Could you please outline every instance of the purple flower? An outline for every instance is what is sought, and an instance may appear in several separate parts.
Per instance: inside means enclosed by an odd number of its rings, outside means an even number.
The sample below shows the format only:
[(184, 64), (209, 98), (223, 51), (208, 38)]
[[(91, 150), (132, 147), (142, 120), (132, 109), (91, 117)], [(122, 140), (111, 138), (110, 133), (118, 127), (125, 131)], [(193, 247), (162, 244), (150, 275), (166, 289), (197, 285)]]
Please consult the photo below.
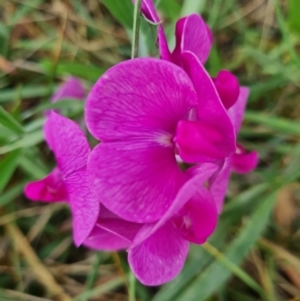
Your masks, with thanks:
[[(216, 202), (219, 214), (221, 213), (223, 205), (224, 199), (226, 193), (231, 172), (233, 171), (240, 174), (244, 174), (250, 172), (254, 170), (258, 163), (258, 154), (255, 150), (248, 153), (247, 154), (242, 145), (237, 144), (236, 152), (227, 158), (221, 163), (221, 167), (220, 171), (213, 176), (210, 180), (210, 190)], [(246, 105), (249, 93), (249, 89), (245, 87), (241, 87), (239, 96), (236, 102), (228, 111), (229, 114), (234, 126), (237, 135), (241, 126)]]
[(85, 97), (85, 91), (81, 81), (78, 78), (70, 76), (72, 77), (68, 77), (66, 81), (58, 88), (52, 96), (51, 99), (52, 102), (56, 102), (61, 100), (65, 98), (69, 98), (81, 100)]
[(217, 217), (216, 204), (208, 189), (204, 187), (204, 183), (208, 180), (217, 169), (217, 165), (210, 163), (206, 163), (201, 166), (201, 172), (199, 173), (184, 184), (176, 196), (174, 201), (158, 222), (144, 225), (137, 234), (129, 250), (128, 258), (130, 266), (139, 280), (146, 285), (158, 285), (171, 280), (179, 273), (183, 266), (188, 252), (189, 242), (199, 244), (204, 243), (214, 230), (217, 223)]
[(48, 144), (54, 153), (57, 162), (57, 166), (48, 176), (41, 180), (29, 183), (25, 188), (25, 194), (29, 199), (52, 202), (55, 201), (67, 201), (71, 208), (73, 220), (74, 241), (77, 246), (83, 243), (87, 246), (94, 249), (109, 250), (116, 250), (126, 248), (129, 246), (141, 225), (122, 220), (102, 206), (100, 211), (100, 203), (99, 199), (95, 197), (89, 186), (86, 168), (87, 160), (90, 152), (90, 148), (87, 140), (84, 134), (78, 125), (74, 122), (51, 111), (45, 124), (44, 129), (45, 137)]
[[(186, 70), (189, 75), (189, 71), (186, 66), (184, 57), (186, 52), (191, 52), (196, 57), (198, 61), (197, 63), (202, 65), (207, 61), (213, 42), (213, 36), (211, 30), (202, 18), (196, 14), (192, 14), (177, 21), (175, 30), (176, 42), (175, 48), (172, 52), (169, 50), (163, 27), (155, 10), (155, 8), (152, 0), (142, 0), (142, 11), (145, 17), (150, 21), (158, 24), (158, 44), (161, 59), (169, 61), (174, 63)], [(226, 109), (232, 106), (237, 100), (239, 93), (239, 84), (237, 78), (227, 70), (221, 70), (218, 75), (217, 78), (213, 79), (221, 100)], [(195, 82), (192, 77), (193, 84), (196, 86), (200, 83)]]
[[(72, 76), (67, 78), (65, 82), (61, 85), (59, 87), (50, 98), (51, 102), (54, 103), (62, 100), (67, 98), (71, 98), (77, 100), (83, 100), (85, 96), (85, 90), (81, 82), (78, 78)], [(50, 114), (51, 110), (47, 110), (45, 113), (46, 117)], [(55, 111), (59, 112), (59, 109)]]
[[(93, 190), (107, 208), (125, 220), (142, 223), (154, 222), (162, 218), (174, 200), (179, 190), (190, 177), (178, 167), (175, 155), (179, 155), (184, 162), (192, 164), (221, 160), (235, 152), (235, 135), (231, 121), (219, 98), (213, 83), (203, 67), (191, 53), (187, 52), (183, 57), (186, 67), (190, 72), (191, 77), (182, 69), (169, 62), (156, 59), (136, 59), (123, 62), (108, 70), (98, 81), (92, 89), (87, 100), (85, 112), (87, 126), (92, 135), (103, 142), (96, 147), (92, 151), (88, 161), (88, 172)], [(190, 78), (199, 84), (195, 87)]]

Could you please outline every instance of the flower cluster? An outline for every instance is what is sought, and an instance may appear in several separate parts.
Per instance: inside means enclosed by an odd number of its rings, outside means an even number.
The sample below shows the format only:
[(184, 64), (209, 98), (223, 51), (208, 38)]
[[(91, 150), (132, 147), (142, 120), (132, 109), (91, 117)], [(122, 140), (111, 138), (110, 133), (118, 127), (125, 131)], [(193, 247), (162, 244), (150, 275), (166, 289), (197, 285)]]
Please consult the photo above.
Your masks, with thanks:
[[(141, 58), (124, 61), (109, 69), (97, 82), (88, 95), (85, 108), (85, 122), (90, 133), (101, 143), (91, 149), (86, 136), (77, 123), (55, 112), (48, 113), (44, 129), (45, 138), (56, 159), (57, 165), (46, 178), (28, 184), (24, 190), (28, 199), (52, 202), (67, 201), (72, 211), (74, 240), (76, 245), (83, 245), (98, 250), (114, 250), (127, 249), (129, 263), (137, 278), (146, 285), (159, 285), (172, 279), (180, 272), (188, 252), (189, 243), (203, 244), (215, 229), (225, 196), (231, 171), (245, 173), (253, 170), (258, 161), (256, 152), (246, 153), (243, 147), (235, 142), (242, 120), (248, 95), (248, 89), (240, 86), (235, 76), (223, 69), (216, 78), (211, 78), (204, 67), (212, 45), (212, 33), (201, 17), (194, 14), (179, 20), (176, 25), (176, 45), (173, 51), (169, 50), (163, 28), (151, 0), (143, 0), (142, 7), (143, 15), (153, 23), (157, 23), (160, 59)], [(65, 97), (82, 97), (83, 93), (80, 82), (69, 81), (56, 94), (55, 100)]]

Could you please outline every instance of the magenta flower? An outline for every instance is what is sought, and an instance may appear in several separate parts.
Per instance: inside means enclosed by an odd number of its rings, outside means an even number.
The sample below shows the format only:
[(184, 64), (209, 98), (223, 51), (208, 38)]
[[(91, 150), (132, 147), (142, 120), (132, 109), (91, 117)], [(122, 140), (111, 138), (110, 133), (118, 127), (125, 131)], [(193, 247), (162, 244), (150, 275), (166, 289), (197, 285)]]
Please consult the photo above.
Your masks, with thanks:
[[(199, 62), (198, 63), (203, 64), (207, 61), (212, 46), (213, 38), (212, 32), (200, 15), (192, 14), (186, 17), (179, 19), (176, 24), (175, 37), (176, 35), (176, 44), (174, 49), (172, 52), (169, 50), (164, 31), (156, 11), (152, 0), (142, 0), (142, 12), (147, 19), (152, 22), (158, 24), (158, 44), (161, 59), (169, 61), (174, 63), (186, 70), (189, 75), (189, 71), (185, 65), (184, 53), (189, 52), (193, 53)], [(230, 108), (237, 100), (239, 93), (239, 84), (237, 78), (228, 71), (222, 70), (214, 80), (213, 80), (222, 102), (226, 109)], [(192, 81), (196, 87), (199, 83), (195, 82), (192, 76)]]
[(100, 211), (100, 202), (90, 190), (86, 169), (87, 160), (90, 152), (90, 148), (87, 140), (84, 134), (78, 125), (74, 122), (53, 112), (51, 112), (45, 124), (44, 129), (45, 137), (48, 144), (54, 153), (57, 163), (57, 167), (45, 178), (41, 180), (29, 183), (25, 188), (25, 194), (29, 199), (45, 201), (60, 201), (64, 200), (68, 202), (71, 208), (73, 219), (74, 241), (77, 246), (83, 243), (90, 248), (105, 250), (116, 250), (128, 247), (141, 225), (122, 220), (102, 206)]
[(66, 98), (69, 98), (81, 100), (84, 99), (85, 95), (85, 91), (81, 81), (78, 78), (70, 76), (67, 79), (57, 90), (52, 96), (51, 99), (52, 102), (56, 102)]
[(204, 188), (204, 183), (208, 180), (217, 169), (217, 165), (210, 163), (202, 164), (201, 171), (184, 184), (177, 194), (173, 203), (158, 222), (150, 224), (145, 224), (137, 234), (132, 244), (129, 249), (128, 259), (129, 263), (137, 278), (143, 283), (147, 285), (158, 285), (171, 280), (179, 273), (183, 266), (188, 252), (189, 242), (199, 244), (204, 243), (214, 230), (217, 223), (217, 212), (215, 202), (208, 189)]
[(174, 64), (162, 60), (152, 59), (136, 59), (120, 63), (109, 70), (101, 77), (92, 89), (88, 97), (85, 110), (87, 127), (93, 136), (103, 142), (91, 151), (88, 164), (88, 172), (93, 190), (107, 208), (125, 220), (142, 223), (157, 221), (162, 217), (171, 205), (179, 190), (188, 179), (188, 175), (179, 168), (174, 155), (178, 154), (184, 162), (194, 164), (201, 162), (221, 160), (235, 152), (235, 137), (232, 124), (219, 98), (212, 81), (204, 69), (191, 53), (185, 53), (184, 59), (192, 77), (199, 84), (195, 88), (186, 72)]
[[(236, 152), (224, 160), (222, 167), (219, 172), (214, 175), (209, 181), (210, 185), (209, 191), (210, 190), (216, 202), (219, 214), (222, 210), (223, 204), (230, 176), (231, 171), (241, 174), (245, 174), (254, 170), (258, 163), (258, 154), (255, 150), (248, 153), (247, 154), (245, 150), (242, 146), (238, 144), (237, 147)], [(234, 126), (237, 135), (241, 126), (249, 92), (249, 89), (245, 87), (241, 87), (239, 96), (237, 101), (228, 111)]]

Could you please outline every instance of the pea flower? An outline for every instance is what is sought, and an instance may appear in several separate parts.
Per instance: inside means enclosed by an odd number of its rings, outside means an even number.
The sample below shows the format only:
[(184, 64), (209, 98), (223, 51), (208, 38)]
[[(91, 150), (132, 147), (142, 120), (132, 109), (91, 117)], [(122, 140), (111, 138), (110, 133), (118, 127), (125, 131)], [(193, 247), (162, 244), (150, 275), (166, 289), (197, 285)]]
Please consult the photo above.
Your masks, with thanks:
[(204, 183), (216, 172), (217, 166), (212, 163), (205, 163), (198, 169), (202, 170), (196, 176), (192, 177), (181, 187), (172, 204), (158, 222), (148, 224), (144, 224), (135, 237), (128, 251), (128, 257), (129, 263), (137, 278), (143, 283), (147, 285), (159, 285), (171, 280), (178, 275), (184, 264), (188, 252), (189, 242), (200, 244), (204, 243), (214, 230), (217, 222), (217, 217), (216, 204), (208, 189), (204, 187)]
[(71, 76), (66, 79), (66, 80), (55, 92), (52, 96), (51, 99), (52, 102), (56, 102), (61, 100), (65, 98), (71, 98), (81, 100), (85, 97), (85, 91), (81, 81), (78, 78)]
[[(177, 21), (175, 30), (176, 44), (172, 53), (169, 49), (163, 27), (156, 11), (152, 0), (143, 0), (141, 9), (145, 17), (150, 21), (157, 24), (158, 28), (158, 45), (161, 59), (169, 61), (174, 63), (186, 70), (189, 74), (189, 70), (185, 68), (184, 57), (186, 52), (191, 52), (197, 59), (199, 64), (204, 65), (209, 56), (213, 41), (213, 36), (210, 29), (200, 15), (194, 14), (182, 18)], [(239, 95), (239, 84), (237, 79), (233, 74), (226, 70), (221, 70), (217, 76), (213, 80), (221, 100), (226, 109), (230, 108), (236, 101)], [(194, 81), (192, 76), (192, 81), (196, 87), (199, 83)]]
[[(48, 144), (54, 153), (58, 166), (54, 169), (56, 178), (53, 181), (53, 172), (44, 179), (34, 182), (29, 183), (25, 189), (25, 194), (29, 199), (45, 201), (67, 201), (71, 208), (73, 219), (74, 241), (77, 246), (83, 243), (87, 246), (94, 249), (109, 250), (115, 250), (127, 248), (130, 244), (141, 225), (124, 221), (101, 205), (99, 199), (95, 197), (89, 186), (86, 167), (88, 157), (90, 152), (90, 148), (87, 140), (84, 134), (78, 125), (74, 122), (54, 112), (51, 112), (45, 124), (44, 129), (45, 137)], [(64, 190), (64, 194), (59, 193)]]
[[(227, 113), (220, 100), (217, 92), (211, 79), (202, 66), (190, 52), (186, 52), (183, 57), (184, 63), (189, 72), (190, 76), (181, 68), (167, 61), (149, 58), (142, 58), (121, 62), (107, 71), (97, 82), (88, 96), (85, 111), (86, 123), (90, 133), (102, 143), (95, 147), (92, 151), (88, 161), (88, 172), (92, 189), (106, 207), (125, 220), (141, 223), (148, 223), (157, 221), (162, 218), (174, 200), (179, 190), (189, 178), (188, 174), (180, 169), (176, 160), (176, 154), (185, 162), (191, 164), (221, 160), (235, 152), (235, 136), (232, 124)], [(190, 77), (200, 84), (195, 87)]]
[[(186, 51), (191, 52), (197, 57), (201, 64), (204, 64), (209, 56), (213, 40), (212, 32), (202, 18), (196, 14), (192, 14), (179, 20), (176, 24), (175, 37), (176, 35), (176, 44), (174, 50), (171, 52), (168, 47), (162, 25), (157, 14), (152, 0), (142, 0), (142, 11), (145, 17), (150, 21), (157, 24), (158, 28), (158, 45), (160, 52), (160, 58), (172, 62), (185, 69), (183, 61), (183, 56)], [(237, 79), (233, 74), (226, 70), (221, 70), (216, 77), (212, 79), (223, 105), (228, 112), (234, 125), (236, 135), (237, 135), (241, 124), (249, 92), (247, 88), (241, 88)], [(231, 170), (240, 173), (247, 173), (253, 170), (256, 166), (258, 162), (258, 154), (254, 151), (247, 153), (241, 144), (237, 144), (235, 153), (230, 156), (220, 163), (220, 171), (214, 178), (210, 180), (211, 186), (211, 190), (215, 198), (218, 205), (218, 210), (220, 214), (227, 188)], [(192, 78), (194, 84), (196, 87), (198, 83)]]
[[(247, 153), (242, 145), (238, 144), (237, 147), (236, 152), (224, 160), (221, 169), (210, 180), (210, 190), (216, 202), (217, 207), (219, 214), (222, 210), (224, 199), (226, 193), (230, 175), (232, 171), (239, 174), (243, 174), (248, 173), (254, 170), (258, 163), (258, 153), (254, 151)], [(233, 123), (235, 129), (236, 135), (239, 132), (243, 118), (244, 113), (249, 93), (249, 89), (245, 87), (240, 87), (240, 93), (238, 99), (234, 105), (228, 110), (229, 115)]]

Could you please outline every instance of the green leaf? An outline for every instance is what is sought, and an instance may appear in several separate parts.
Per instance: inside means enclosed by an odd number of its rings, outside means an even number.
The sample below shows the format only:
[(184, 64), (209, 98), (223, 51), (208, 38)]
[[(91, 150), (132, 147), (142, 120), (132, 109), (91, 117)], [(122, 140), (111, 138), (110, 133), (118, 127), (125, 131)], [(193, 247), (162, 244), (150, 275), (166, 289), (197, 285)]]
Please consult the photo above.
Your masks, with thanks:
[(0, 107), (0, 123), (4, 126), (10, 130), (15, 133), (20, 134), (24, 133), (24, 131), (22, 127), (15, 118), (11, 115), (1, 106)]
[(287, 20), (290, 27), (290, 28), (299, 33), (300, 33), (300, 20), (299, 16), (300, 10), (300, 1), (298, 0), (289, 0), (288, 3), (288, 15)]
[[(241, 230), (238, 236), (233, 241), (225, 251), (224, 254), (234, 265), (239, 265), (260, 236), (268, 222), (276, 197), (276, 193), (272, 193), (267, 199), (265, 199), (250, 218), (246, 224)], [(204, 300), (220, 288), (231, 276), (231, 271), (219, 262), (214, 262), (199, 275), (183, 292), (176, 300), (177, 301), (181, 300), (200, 301)]]
[(8, 145), (1, 147), (0, 148), (0, 154), (5, 154), (19, 148), (27, 148), (36, 145), (44, 140), (44, 136), (42, 130), (39, 129), (39, 130), (29, 133), (25, 135), (20, 139), (15, 141)]
[(206, 4), (206, 0), (185, 0), (183, 3), (183, 4), (180, 15), (182, 16), (186, 16), (193, 13), (201, 13), (204, 9)]
[(180, 14), (181, 6), (178, 2), (179, 1), (171, 0), (163, 0), (165, 1), (160, 1), (158, 6), (157, 7), (157, 8), (162, 10), (165, 16), (171, 20), (174, 21), (178, 18), (179, 14)]
[(260, 114), (256, 112), (248, 111), (245, 114), (245, 120), (259, 124), (267, 127), (273, 130), (284, 133), (289, 134), (300, 135), (300, 124), (299, 122), (291, 121), (286, 119), (265, 115), (267, 114)]
[(1, 40), (0, 47), (0, 55), (4, 56), (5, 58), (7, 55), (9, 43), (10, 31), (8, 27), (6, 27), (1, 21), (0, 26), (0, 42)]
[(22, 86), (21, 89), (5, 89), (1, 90), (0, 97), (0, 103), (9, 102), (13, 101), (17, 98), (25, 99), (32, 98), (49, 96), (51, 91), (49, 86), (25, 85), (27, 86)]
[(9, 181), (11, 177), (18, 165), (22, 153), (23, 152), (19, 149), (12, 152), (0, 160), (0, 175), (1, 173), (0, 182), (0, 193), (1, 193)]
[(102, 2), (114, 17), (115, 19), (128, 29), (132, 29), (133, 25), (133, 13), (134, 7), (131, 1), (132, 0), (102, 0)]
[[(56, 75), (63, 75), (70, 74), (77, 77), (83, 78), (88, 80), (95, 81), (106, 71), (106, 68), (97, 67), (97, 66), (88, 65), (77, 63), (71, 62), (73, 63), (67, 62), (58, 62), (57, 66), (56, 67)], [(51, 72), (53, 69), (53, 62), (48, 60), (45, 60), (41, 62), (42, 68), (43, 66), (46, 71)]]
[(3, 192), (0, 196), (0, 206), (4, 206), (11, 202), (16, 198), (22, 194), (25, 184), (29, 181), (25, 181), (27, 182), (22, 182), (15, 185), (9, 189), (4, 193)]

